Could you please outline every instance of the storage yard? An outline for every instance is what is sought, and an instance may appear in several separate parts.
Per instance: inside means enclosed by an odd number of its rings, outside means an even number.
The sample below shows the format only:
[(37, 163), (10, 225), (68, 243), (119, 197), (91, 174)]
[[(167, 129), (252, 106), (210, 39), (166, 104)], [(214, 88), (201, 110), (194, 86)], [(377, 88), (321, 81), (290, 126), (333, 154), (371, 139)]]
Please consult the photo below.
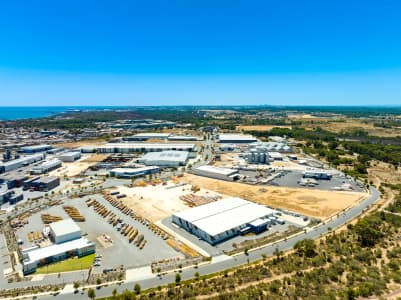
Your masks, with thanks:
[(201, 188), (206, 188), (222, 194), (254, 201), (258, 203), (271, 206), (290, 210), (312, 217), (324, 219), (329, 217), (353, 205), (366, 196), (366, 193), (358, 192), (335, 191), (319, 190), (314, 190), (302, 188), (293, 188), (270, 186), (266, 185), (260, 186), (241, 183), (235, 183), (198, 176), (190, 174), (186, 174), (182, 180), (184, 182), (199, 186)]
[[(22, 241), (23, 248), (28, 248), (34, 240), (38, 241), (43, 241), (41, 232), (49, 219), (56, 221), (61, 219), (66, 220), (72, 217), (76, 216), (77, 212), (87, 220), (81, 220), (77, 223), (86, 239), (93, 241), (96, 245), (96, 251), (97, 255), (102, 255), (102, 261), (99, 266), (95, 266), (95, 270), (101, 271), (105, 268), (115, 268), (123, 265), (126, 267), (135, 267), (150, 263), (161, 259), (178, 258), (183, 258), (184, 254), (172, 248), (167, 241), (168, 235), (165, 235), (155, 229), (143, 220), (139, 218), (134, 218), (124, 210), (123, 211), (114, 203), (108, 201), (101, 195), (94, 195), (88, 197), (70, 200), (61, 205), (54, 205), (45, 210), (33, 214), (26, 219), (27, 224), (17, 229), (16, 233), (17, 239)], [(113, 225), (110, 221), (112, 218), (121, 220)], [(102, 240), (110, 241), (109, 245)]]

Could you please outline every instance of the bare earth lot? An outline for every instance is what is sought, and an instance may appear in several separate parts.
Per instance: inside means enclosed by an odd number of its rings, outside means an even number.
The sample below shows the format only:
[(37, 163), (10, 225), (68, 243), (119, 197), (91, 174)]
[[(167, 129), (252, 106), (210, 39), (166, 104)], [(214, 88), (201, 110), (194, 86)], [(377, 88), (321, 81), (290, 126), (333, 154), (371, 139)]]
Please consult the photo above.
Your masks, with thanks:
[(110, 154), (94, 154), (96, 155), (91, 155), (85, 158), (85, 157), (77, 161), (73, 162), (67, 162), (63, 163), (63, 167), (54, 171), (52, 175), (59, 176), (66, 176), (71, 177), (76, 176), (83, 172), (91, 166), (96, 164), (102, 161), (107, 158)]
[(182, 195), (192, 194), (208, 196), (216, 196), (217, 194), (209, 190), (203, 189), (195, 193), (191, 190), (191, 186), (187, 185), (170, 188), (174, 185), (170, 183), (169, 185), (165, 186), (159, 184), (154, 186), (150, 185), (143, 187), (134, 187), (120, 186), (109, 191), (113, 191), (117, 190), (122, 194), (126, 194), (128, 197), (120, 199), (125, 204), (132, 209), (138, 214), (147, 219), (153, 222), (156, 222), (172, 215), (172, 214), (189, 208), (186, 203), (178, 198)]
[(366, 193), (335, 191), (314, 190), (299, 188), (292, 188), (269, 186), (259, 186), (228, 182), (197, 176), (190, 174), (186, 174), (182, 181), (197, 185), (202, 188), (207, 188), (222, 194), (239, 197), (262, 204), (298, 212), (305, 215), (323, 219), (331, 216), (354, 204), (366, 196)]

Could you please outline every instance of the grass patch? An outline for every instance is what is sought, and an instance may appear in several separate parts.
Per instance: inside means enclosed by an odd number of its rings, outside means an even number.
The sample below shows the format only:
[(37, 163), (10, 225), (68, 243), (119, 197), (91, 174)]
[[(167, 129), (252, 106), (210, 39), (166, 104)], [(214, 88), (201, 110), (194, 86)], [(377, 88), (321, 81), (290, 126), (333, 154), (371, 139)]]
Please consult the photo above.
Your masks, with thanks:
[(83, 269), (87, 269), (93, 264), (96, 254), (94, 253), (92, 254), (78, 258), (72, 258), (62, 261), (54, 263), (37, 268), (36, 272), (33, 274), (61, 273), (62, 272), (75, 271)]

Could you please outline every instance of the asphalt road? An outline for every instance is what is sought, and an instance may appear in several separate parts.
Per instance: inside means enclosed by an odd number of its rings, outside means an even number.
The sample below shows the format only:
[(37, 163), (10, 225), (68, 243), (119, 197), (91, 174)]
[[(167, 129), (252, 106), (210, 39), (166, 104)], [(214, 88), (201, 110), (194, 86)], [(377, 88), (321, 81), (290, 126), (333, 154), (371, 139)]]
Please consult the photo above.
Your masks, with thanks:
[[(290, 238), (248, 253), (248, 256), (242, 253), (235, 257), (230, 257), (222, 256), (213, 258), (212, 263), (201, 265), (196, 269), (192, 267), (187, 269), (183, 269), (181, 275), (182, 280), (193, 278), (196, 272), (202, 275), (218, 272), (230, 268), (246, 264), (261, 258), (262, 254), (269, 256), (273, 255), (276, 248), (280, 251), (285, 251), (293, 248), (296, 242), (307, 238), (311, 239), (315, 239), (327, 233), (331, 229), (333, 230), (339, 227), (357, 217), (367, 208), (376, 202), (379, 198), (380, 194), (375, 188), (370, 187), (371, 195), (356, 206), (342, 213), (323, 224), (321, 224), (317, 227)], [(126, 289), (133, 290), (134, 284), (139, 283), (143, 290), (144, 289), (175, 282), (175, 273), (170, 273), (160, 277), (156, 277), (125, 283), (119, 286), (111, 285), (96, 290), (96, 297), (104, 297), (110, 295), (115, 287), (119, 293)], [(40, 299), (60, 299), (64, 300), (77, 299), (88, 299), (87, 294), (81, 292), (77, 294), (69, 293), (62, 293), (57, 296), (44, 296)]]

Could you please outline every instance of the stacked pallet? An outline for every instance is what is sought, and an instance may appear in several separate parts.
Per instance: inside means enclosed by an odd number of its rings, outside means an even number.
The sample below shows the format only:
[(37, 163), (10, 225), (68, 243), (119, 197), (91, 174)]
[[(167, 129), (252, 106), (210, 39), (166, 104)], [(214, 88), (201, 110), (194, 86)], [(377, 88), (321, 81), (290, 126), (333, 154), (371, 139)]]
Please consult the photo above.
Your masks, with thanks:
[(41, 217), (42, 221), (44, 224), (48, 224), (62, 220), (62, 219), (60, 216), (56, 216), (45, 213), (46, 214), (42, 214)]
[(82, 215), (81, 214), (78, 209), (72, 206), (63, 206), (63, 208), (70, 217), (71, 218), (75, 221), (78, 222), (83, 222), (85, 221), (85, 217)]

